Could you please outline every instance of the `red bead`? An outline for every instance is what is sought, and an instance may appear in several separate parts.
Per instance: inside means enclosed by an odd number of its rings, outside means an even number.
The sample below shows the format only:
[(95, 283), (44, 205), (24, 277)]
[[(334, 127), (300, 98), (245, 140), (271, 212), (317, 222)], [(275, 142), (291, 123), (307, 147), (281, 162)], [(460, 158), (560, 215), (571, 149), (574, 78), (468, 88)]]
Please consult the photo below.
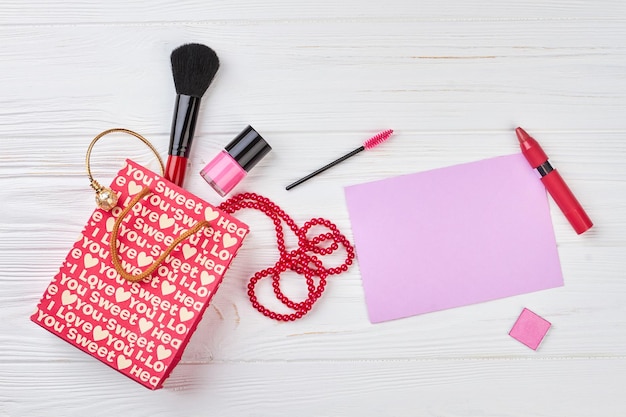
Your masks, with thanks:
[[(234, 196), (220, 204), (219, 208), (228, 213), (233, 213), (244, 208), (256, 209), (262, 212), (273, 221), (280, 257), (274, 266), (257, 272), (249, 280), (247, 292), (253, 307), (267, 317), (281, 321), (294, 321), (304, 316), (321, 296), (325, 288), (327, 276), (339, 274), (347, 270), (355, 256), (353, 247), (346, 237), (340, 233), (336, 225), (326, 219), (320, 218), (313, 218), (307, 221), (300, 229), (296, 224), (281, 208), (267, 198), (254, 193), (242, 193)], [(305, 276), (308, 293), (307, 297), (303, 302), (295, 303), (288, 298), (280, 291), (280, 274), (288, 269)], [(255, 293), (255, 286), (258, 281), (272, 275), (272, 284), (276, 297), (286, 306), (296, 312), (292, 314), (281, 314), (270, 311), (258, 302)], [(342, 265), (326, 268), (318, 257), (307, 253), (312, 253), (324, 256), (328, 255), (339, 249), (340, 244), (344, 249), (347, 255)], [(285, 244), (283, 226), (283, 221), (298, 238), (298, 248), (287, 253)], [(307, 232), (315, 225), (326, 227), (328, 231), (308, 239)], [(319, 280), (316, 288), (314, 277)]]

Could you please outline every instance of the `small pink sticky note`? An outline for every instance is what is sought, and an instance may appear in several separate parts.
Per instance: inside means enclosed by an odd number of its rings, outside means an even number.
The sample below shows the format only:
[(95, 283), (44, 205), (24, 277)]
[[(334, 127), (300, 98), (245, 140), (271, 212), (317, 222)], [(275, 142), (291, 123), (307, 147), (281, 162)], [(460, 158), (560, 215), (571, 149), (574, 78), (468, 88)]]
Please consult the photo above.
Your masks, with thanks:
[(509, 333), (509, 335), (532, 349), (536, 350), (551, 326), (551, 323), (529, 310), (525, 307)]

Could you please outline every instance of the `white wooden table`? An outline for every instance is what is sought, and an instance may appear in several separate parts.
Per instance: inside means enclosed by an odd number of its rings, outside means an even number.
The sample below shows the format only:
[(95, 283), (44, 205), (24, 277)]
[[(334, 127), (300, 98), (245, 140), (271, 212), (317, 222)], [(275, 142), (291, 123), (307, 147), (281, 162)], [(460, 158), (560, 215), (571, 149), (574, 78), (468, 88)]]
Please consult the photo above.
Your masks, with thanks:
[[(623, 416), (626, 412), (626, 240), (626, 3), (620, 0), (531, 0), (524, 2), (486, 0), (290, 1), (66, 1), (4, 0), (0, 12), (0, 416), (458, 416)], [(203, 101), (186, 188), (213, 203), (222, 201), (195, 173), (248, 123), (254, 125), (275, 149), (237, 189), (262, 193), (283, 207), (300, 224), (312, 217), (328, 217), (351, 237), (343, 186), (517, 152), (513, 128), (519, 124), (536, 136), (595, 221), (594, 229), (578, 237), (551, 200), (551, 211), (566, 285), (560, 288), (374, 325), (368, 321), (358, 264), (328, 284), (327, 292), (307, 317), (294, 323), (278, 323), (265, 318), (251, 307), (244, 290), (249, 276), (276, 261), (275, 239), (268, 220), (250, 211), (240, 214), (253, 230), (164, 389), (152, 393), (38, 327), (27, 319), (93, 208), (93, 196), (84, 172), (84, 155), (90, 139), (105, 128), (125, 127), (145, 134), (165, 157), (175, 93), (168, 62), (171, 50), (186, 42), (203, 42), (216, 50), (223, 65)], [(148, 150), (113, 139), (100, 143), (93, 162), (97, 176), (107, 183), (126, 157), (154, 163)], [(397, 131), (392, 140), (287, 193), (286, 184), (356, 147), (370, 135), (388, 127)], [(552, 328), (536, 353), (508, 336), (508, 331), (524, 306), (553, 322)]]

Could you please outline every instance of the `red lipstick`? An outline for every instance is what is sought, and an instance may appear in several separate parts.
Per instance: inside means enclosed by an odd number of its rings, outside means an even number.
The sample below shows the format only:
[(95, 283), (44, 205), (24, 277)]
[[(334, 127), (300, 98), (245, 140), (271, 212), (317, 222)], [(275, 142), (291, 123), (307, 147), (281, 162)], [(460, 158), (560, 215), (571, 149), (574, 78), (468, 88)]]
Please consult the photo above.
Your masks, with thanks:
[(592, 222), (557, 170), (552, 167), (548, 160), (548, 157), (536, 140), (529, 135), (519, 126), (516, 131), (522, 153), (530, 164), (532, 168), (536, 169), (541, 176), (541, 180), (547, 190), (573, 227), (577, 234), (581, 234), (593, 226)]

